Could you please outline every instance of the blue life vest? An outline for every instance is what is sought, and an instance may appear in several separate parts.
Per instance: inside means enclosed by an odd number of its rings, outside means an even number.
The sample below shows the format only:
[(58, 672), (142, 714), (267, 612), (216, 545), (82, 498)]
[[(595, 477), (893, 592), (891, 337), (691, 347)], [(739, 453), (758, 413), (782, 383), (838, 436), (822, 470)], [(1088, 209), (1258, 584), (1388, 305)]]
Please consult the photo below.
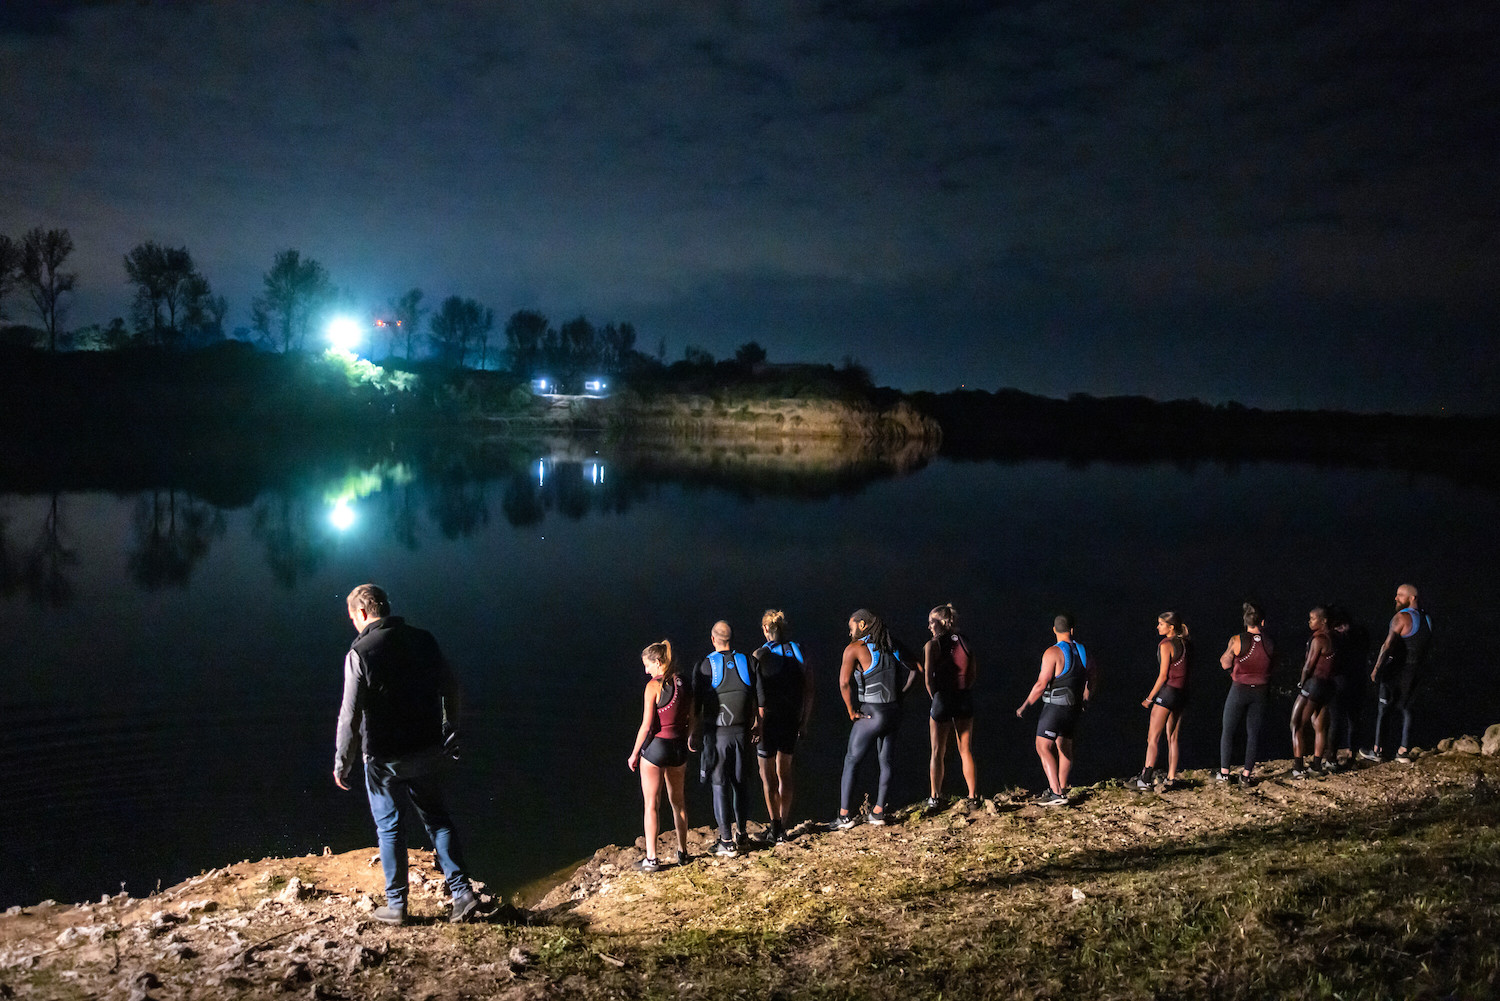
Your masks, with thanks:
[[(726, 654), (718, 652), (709, 654), (709, 659), (712, 669), (712, 686), (717, 690), (722, 684), (726, 669)], [(731, 651), (730, 654), (743, 684), (747, 687), (751, 687), (751, 674), (748, 659), (742, 654)]]
[(1084, 646), (1071, 640), (1054, 644), (1061, 652), (1063, 667), (1054, 674), (1043, 693), (1042, 700), (1044, 704), (1070, 706), (1081, 704), (1083, 691), (1086, 683), (1087, 654)]
[(897, 666), (899, 658), (896, 654), (884, 655), (871, 641), (865, 640), (865, 645), (871, 656), (871, 666), (856, 673), (856, 688), (859, 701), (863, 704), (888, 704), (897, 702), (899, 687), (897, 681)]

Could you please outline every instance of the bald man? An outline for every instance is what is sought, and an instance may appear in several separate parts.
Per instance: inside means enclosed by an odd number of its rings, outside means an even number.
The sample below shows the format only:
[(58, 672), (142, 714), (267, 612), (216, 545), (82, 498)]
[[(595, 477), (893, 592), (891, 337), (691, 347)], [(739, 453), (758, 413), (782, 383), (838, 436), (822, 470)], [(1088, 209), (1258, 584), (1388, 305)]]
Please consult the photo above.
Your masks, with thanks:
[(1396, 612), (1390, 621), (1387, 635), (1376, 658), (1370, 679), (1380, 684), (1374, 746), (1367, 750), (1361, 750), (1359, 756), (1368, 761), (1381, 761), (1383, 756), (1382, 740), (1386, 718), (1395, 711), (1402, 716), (1401, 741), (1394, 760), (1404, 763), (1412, 762), (1410, 747), (1412, 717), (1411, 706), (1418, 687), (1428, 672), (1432, 633), (1431, 619), (1422, 611), (1417, 587), (1408, 584), (1398, 586), (1395, 597)]
[[(716, 855), (734, 857), (745, 839), (749, 805), (749, 779), (756, 766), (751, 750), (752, 724), (758, 718), (754, 659), (733, 650), (731, 625), (721, 619), (711, 630), (712, 651), (699, 664), (693, 676), (698, 725), (702, 730), (689, 743), (694, 750), (701, 738), (704, 756), (704, 768), (711, 776), (715, 816), (719, 829), (719, 842), (713, 850)], [(731, 815), (737, 831), (731, 828)]]

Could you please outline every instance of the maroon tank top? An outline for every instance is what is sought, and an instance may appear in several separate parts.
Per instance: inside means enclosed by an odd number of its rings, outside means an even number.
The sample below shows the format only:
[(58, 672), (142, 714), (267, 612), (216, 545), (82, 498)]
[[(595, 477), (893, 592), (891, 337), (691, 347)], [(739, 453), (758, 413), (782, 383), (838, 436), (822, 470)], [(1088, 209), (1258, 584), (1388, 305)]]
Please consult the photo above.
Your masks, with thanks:
[(679, 739), (687, 736), (688, 711), (687, 700), (682, 697), (683, 687), (680, 677), (673, 675), (670, 691), (665, 683), (655, 705), (656, 724), (652, 735), (668, 739)]
[(1189, 645), (1186, 640), (1175, 640), (1165, 636), (1158, 645), (1165, 644), (1169, 647), (1169, 660), (1167, 670), (1166, 685), (1179, 689), (1186, 689), (1188, 682), (1188, 659)]
[(1241, 653), (1233, 658), (1231, 677), (1234, 682), (1246, 685), (1262, 685), (1269, 682), (1272, 665), (1271, 657), (1272, 649), (1269, 639), (1261, 634), (1240, 633), (1241, 643)]
[[(1331, 679), (1336, 672), (1336, 654), (1330, 637), (1324, 652), (1315, 660), (1312, 676), (1321, 679)], [(1313, 642), (1309, 639), (1309, 646)]]

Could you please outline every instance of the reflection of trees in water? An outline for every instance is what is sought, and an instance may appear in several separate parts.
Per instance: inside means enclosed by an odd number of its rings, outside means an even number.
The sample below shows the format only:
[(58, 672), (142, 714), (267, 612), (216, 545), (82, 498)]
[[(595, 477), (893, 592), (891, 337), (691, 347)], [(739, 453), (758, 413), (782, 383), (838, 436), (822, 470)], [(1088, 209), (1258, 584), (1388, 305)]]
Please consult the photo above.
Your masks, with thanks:
[(546, 467), (547, 473), (539, 479), (536, 464), (531, 464), (525, 471), (511, 473), (506, 480), (502, 503), (502, 508), (509, 523), (517, 527), (537, 524), (554, 511), (572, 520), (579, 520), (592, 513), (623, 513), (647, 491), (647, 485), (617, 471), (599, 481), (590, 475), (596, 463), (553, 461)]
[(392, 537), (404, 547), (414, 551), (419, 548), (418, 526), (419, 518), (416, 489), (411, 483), (407, 483), (385, 493), (385, 517)]
[(276, 581), (289, 590), (293, 589), (301, 578), (317, 571), (330, 553), (326, 535), (319, 533), (321, 507), (308, 493), (298, 496), (282, 493), (257, 502), (253, 511), (252, 536), (264, 545), (268, 565)]
[(186, 495), (179, 497), (175, 489), (152, 491), (149, 497), (143, 495), (138, 501), (133, 518), (136, 546), (129, 556), (128, 564), (133, 578), (149, 591), (168, 586), (185, 587), (195, 566), (209, 551), (211, 539), (225, 534), (225, 520), (222, 512)]
[(429, 499), (429, 515), (447, 539), (466, 537), (488, 524), (489, 516), (483, 480), (471, 478), (464, 470), (450, 469), (438, 479)]
[(76, 552), (68, 548), (63, 540), (59, 494), (53, 493), (36, 540), (17, 560), (6, 536), (7, 523), (0, 518), (0, 593), (11, 594), (25, 587), (32, 602), (62, 608), (71, 602), (74, 592), (73, 584), (65, 577), (65, 569), (77, 563)]

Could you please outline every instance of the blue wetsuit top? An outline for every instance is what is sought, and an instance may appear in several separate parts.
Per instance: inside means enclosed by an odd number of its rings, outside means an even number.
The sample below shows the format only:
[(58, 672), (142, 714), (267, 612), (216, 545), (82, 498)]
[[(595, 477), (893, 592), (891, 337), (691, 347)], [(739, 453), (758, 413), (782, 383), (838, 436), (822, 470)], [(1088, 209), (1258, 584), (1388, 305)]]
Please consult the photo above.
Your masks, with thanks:
[(1431, 644), (1432, 632), (1430, 617), (1420, 610), (1408, 607), (1400, 611), (1409, 618), (1402, 634), (1402, 639), (1405, 650), (1405, 665), (1408, 670), (1417, 670), (1425, 666)]
[(1069, 706), (1081, 704), (1086, 681), (1087, 654), (1084, 646), (1071, 640), (1054, 644), (1061, 652), (1063, 667), (1054, 674), (1043, 693), (1043, 703)]
[(897, 655), (893, 653), (883, 653), (871, 641), (863, 640), (864, 644), (872, 657), (870, 667), (855, 672), (857, 700), (862, 704), (878, 705), (896, 703), (898, 690), (897, 675)]
[(748, 658), (743, 654), (731, 651), (727, 653), (712, 652), (701, 662), (695, 677), (696, 694), (701, 720), (714, 720), (712, 727), (723, 731), (740, 731), (749, 726), (755, 708), (754, 681)]

